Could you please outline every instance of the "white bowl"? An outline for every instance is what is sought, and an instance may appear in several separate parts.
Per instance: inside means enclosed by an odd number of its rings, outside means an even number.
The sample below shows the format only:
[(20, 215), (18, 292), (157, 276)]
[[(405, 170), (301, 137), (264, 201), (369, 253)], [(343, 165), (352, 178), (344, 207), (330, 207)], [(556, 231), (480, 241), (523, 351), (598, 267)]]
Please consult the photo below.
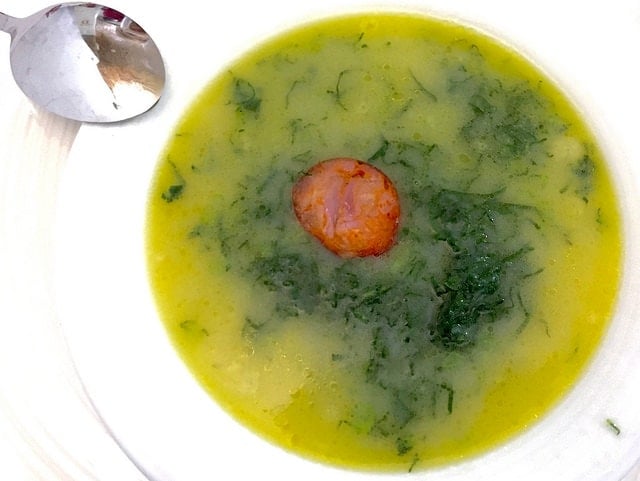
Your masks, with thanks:
[[(558, 406), (526, 432), (481, 457), (415, 475), (419, 480), (543, 480), (620, 481), (640, 455), (640, 324), (635, 322), (640, 316), (640, 242), (640, 223), (633, 211), (640, 198), (640, 152), (635, 142), (635, 115), (640, 105), (638, 64), (631, 55), (640, 38), (640, 8), (630, 0), (605, 8), (574, 2), (506, 4), (501, 1), (429, 0), (407, 4), (328, 0), (317, 6), (286, 0), (264, 2), (236, 1), (218, 7), (187, 0), (167, 8), (132, 1), (125, 5), (112, 4), (143, 24), (165, 55), (169, 80), (166, 95), (150, 114), (122, 124), (110, 126), (85, 125), (81, 128), (61, 175), (54, 228), (52, 303), (67, 341), (79, 380), (109, 433), (140, 470), (155, 481), (208, 480), (216, 477), (306, 479), (371, 479), (390, 477), (342, 470), (310, 462), (269, 443), (239, 425), (206, 395), (176, 354), (155, 311), (147, 279), (144, 251), (144, 229), (148, 188), (159, 156), (176, 122), (203, 87), (231, 61), (268, 36), (305, 21), (325, 15), (350, 12), (354, 9), (403, 8), (458, 20), (498, 37), (532, 59), (564, 89), (590, 122), (608, 158), (622, 204), (625, 235), (625, 260), (622, 286), (613, 324), (586, 374)], [(612, 418), (622, 431), (617, 436), (605, 420)]]

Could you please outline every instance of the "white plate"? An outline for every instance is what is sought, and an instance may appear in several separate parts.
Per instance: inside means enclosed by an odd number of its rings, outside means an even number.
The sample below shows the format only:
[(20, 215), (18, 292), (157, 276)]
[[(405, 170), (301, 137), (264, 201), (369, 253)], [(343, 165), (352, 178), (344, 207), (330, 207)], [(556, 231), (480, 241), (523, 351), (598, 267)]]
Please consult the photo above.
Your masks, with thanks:
[[(38, 331), (25, 330), (10, 355), (23, 360), (34, 345), (48, 356), (35, 356), (42, 363), (63, 366), (54, 371), (75, 394), (57, 397), (56, 409), (37, 405), (44, 418), (37, 432), (49, 429), (49, 444), (36, 434), (38, 448), (77, 461), (74, 468), (63, 462), (73, 481), (97, 471), (96, 479), (141, 479), (117, 445), (154, 481), (206, 480), (222, 476), (297, 479), (372, 479), (376, 476), (341, 471), (305, 461), (265, 442), (233, 421), (204, 394), (175, 354), (156, 315), (149, 290), (144, 261), (144, 227), (147, 190), (158, 157), (178, 119), (203, 86), (237, 56), (265, 37), (318, 15), (347, 10), (344, 5), (375, 7), (371, 2), (324, 0), (321, 7), (290, 0), (265, 2), (237, 1), (218, 6), (185, 0), (168, 8), (150, 2), (132, 1), (111, 4), (140, 21), (156, 41), (165, 57), (169, 76), (168, 93), (151, 113), (133, 121), (111, 126), (82, 126), (68, 160), (54, 167), (31, 166), (36, 172), (24, 171), (10, 163), (8, 175), (15, 174), (34, 194), (31, 206), (27, 195), (14, 205), (0, 204), (2, 215), (37, 214), (44, 224), (33, 232), (27, 227), (14, 234), (6, 221), (2, 228), (16, 246), (26, 237), (21, 259), (30, 259), (20, 276), (24, 283), (16, 288), (6, 276), (1, 286), (21, 291), (25, 302), (12, 302), (0, 320), (26, 308), (31, 291), (46, 292), (43, 318), (60, 320), (74, 363), (70, 365), (63, 343), (43, 346), (32, 342)], [(604, 145), (623, 196), (628, 239), (640, 239), (640, 224), (631, 217), (640, 191), (640, 158), (635, 117), (640, 106), (640, 64), (633, 55), (640, 42), (640, 6), (633, 0), (626, 0), (604, 7), (583, 2), (517, 2), (458, 0), (423, 0), (408, 7), (460, 19), (502, 37), (535, 60), (566, 89), (592, 123)], [(624, 284), (616, 320), (591, 370), (560, 406), (528, 432), (482, 458), (431, 473), (429, 480), (487, 479), (616, 481), (626, 474), (640, 454), (640, 374), (640, 326), (633, 321), (640, 318), (640, 307), (634, 297), (640, 290), (640, 243), (628, 242)], [(73, 124), (57, 124), (55, 135), (67, 138), (73, 133)], [(83, 387), (104, 424), (98, 424), (78, 387)], [(28, 381), (43, 381), (36, 367), (22, 371)], [(40, 232), (53, 233), (55, 256), (47, 240), (33, 241)], [(623, 430), (617, 437), (603, 423), (611, 417)], [(31, 432), (26, 410), (17, 414), (25, 432)], [(26, 389), (23, 398), (47, 392), (39, 383), (37, 388)], [(40, 271), (47, 274), (42, 286), (28, 284), (29, 279), (40, 279)], [(62, 406), (69, 398), (81, 408), (74, 410)], [(12, 13), (27, 13), (27, 1)], [(34, 123), (51, 117), (36, 113)], [(52, 192), (39, 191), (50, 180)], [(60, 425), (70, 426), (67, 434)], [(36, 252), (29, 258), (27, 248)]]

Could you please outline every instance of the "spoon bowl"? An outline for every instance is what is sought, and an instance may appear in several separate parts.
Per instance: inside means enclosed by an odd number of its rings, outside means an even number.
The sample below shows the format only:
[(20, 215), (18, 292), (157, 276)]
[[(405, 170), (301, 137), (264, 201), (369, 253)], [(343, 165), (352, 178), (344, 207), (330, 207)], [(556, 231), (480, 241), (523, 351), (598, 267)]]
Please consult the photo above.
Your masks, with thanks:
[(63, 117), (86, 122), (116, 122), (136, 116), (147, 111), (157, 103), (164, 89), (165, 71), (162, 57), (155, 43), (140, 25), (116, 9), (92, 3), (63, 3), (42, 10), (26, 18), (16, 18), (0, 13), (0, 29), (11, 35), (10, 57), (12, 73), (17, 84), (32, 101), (47, 110)]

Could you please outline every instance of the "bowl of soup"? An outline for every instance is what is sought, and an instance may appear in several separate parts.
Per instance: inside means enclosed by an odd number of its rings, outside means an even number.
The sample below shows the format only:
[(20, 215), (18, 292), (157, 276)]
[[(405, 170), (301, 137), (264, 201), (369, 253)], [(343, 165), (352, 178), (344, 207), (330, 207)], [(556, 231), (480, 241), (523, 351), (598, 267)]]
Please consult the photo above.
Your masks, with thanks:
[[(119, 184), (97, 202), (87, 228), (91, 237), (110, 231), (104, 240), (67, 242), (60, 256), (83, 254), (100, 277), (121, 276), (112, 293), (85, 282), (80, 295), (85, 301), (101, 296), (100, 312), (88, 326), (82, 302), (66, 311), (70, 343), (95, 404), (125, 450), (154, 479), (207, 479), (216, 473), (322, 479), (366, 479), (391, 475), (435, 479), (619, 479), (631, 465), (640, 417), (629, 409), (639, 394), (631, 381), (637, 358), (633, 344), (640, 334), (633, 322), (638, 253), (631, 240), (639, 227), (630, 213), (634, 197), (633, 175), (588, 107), (529, 54), (474, 22), (422, 7), (362, 6), (304, 16), (228, 53), (224, 64), (212, 65), (197, 90), (175, 91), (150, 120), (132, 126), (155, 137), (154, 148), (135, 147), (118, 161), (143, 158), (138, 175), (118, 175)], [(81, 173), (102, 186), (115, 166), (88, 164)], [(114, 199), (120, 191), (137, 193), (124, 211)], [(68, 207), (61, 223), (74, 221), (81, 209)], [(110, 131), (116, 143), (130, 135), (124, 132), (130, 125)], [(108, 362), (98, 353), (114, 348)]]

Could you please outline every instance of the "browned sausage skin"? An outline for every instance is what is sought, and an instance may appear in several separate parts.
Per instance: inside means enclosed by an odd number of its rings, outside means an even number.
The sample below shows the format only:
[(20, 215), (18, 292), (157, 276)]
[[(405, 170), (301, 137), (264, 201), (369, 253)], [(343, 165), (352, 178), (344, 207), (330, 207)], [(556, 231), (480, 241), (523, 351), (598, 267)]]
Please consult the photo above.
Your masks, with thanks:
[(319, 240), (330, 251), (344, 258), (381, 255), (391, 248), (395, 242), (400, 216), (400, 204), (397, 191), (392, 182), (382, 171), (367, 163), (351, 158), (335, 158), (320, 162), (307, 171), (293, 187), (292, 198), (295, 215), (303, 228)]

